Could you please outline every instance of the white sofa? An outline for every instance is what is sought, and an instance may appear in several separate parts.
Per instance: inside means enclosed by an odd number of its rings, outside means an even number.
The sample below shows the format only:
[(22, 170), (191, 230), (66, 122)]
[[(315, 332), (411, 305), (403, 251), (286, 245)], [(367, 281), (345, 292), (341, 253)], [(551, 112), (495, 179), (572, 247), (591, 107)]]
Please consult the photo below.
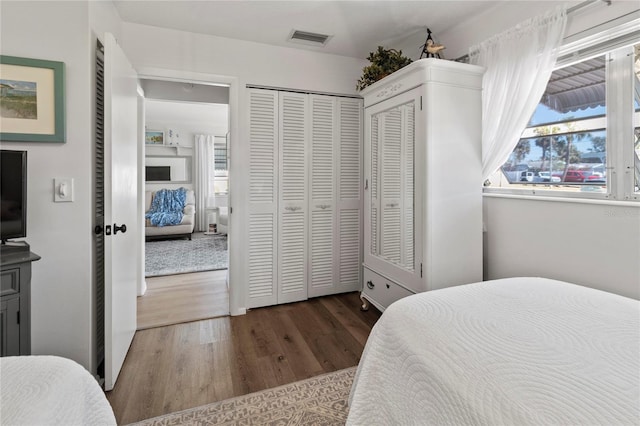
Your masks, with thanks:
[[(187, 190), (185, 206), (183, 212), (183, 216), (181, 222), (177, 225), (172, 225), (159, 227), (151, 224), (149, 219), (145, 219), (145, 233), (146, 239), (157, 239), (169, 237), (176, 237), (181, 236), (190, 238), (194, 230), (195, 220), (195, 196), (193, 190)], [(145, 191), (145, 213), (149, 211), (155, 191)]]

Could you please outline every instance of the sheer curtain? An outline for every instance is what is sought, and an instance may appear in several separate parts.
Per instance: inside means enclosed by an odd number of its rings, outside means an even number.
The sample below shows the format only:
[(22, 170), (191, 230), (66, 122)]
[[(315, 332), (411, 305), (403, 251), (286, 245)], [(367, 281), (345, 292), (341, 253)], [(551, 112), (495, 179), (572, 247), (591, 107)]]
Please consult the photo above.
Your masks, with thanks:
[(207, 207), (214, 205), (214, 135), (195, 135), (195, 152), (196, 162), (195, 185), (196, 207), (196, 229), (199, 231), (208, 231), (207, 226)]
[(484, 66), (487, 70), (483, 78), (483, 127), (482, 134), (483, 180), (487, 178), (505, 162), (517, 144), (521, 134), (530, 119), (544, 92), (557, 58), (558, 49), (563, 39), (567, 18), (566, 7), (559, 7), (545, 14), (526, 21), (471, 48), (469, 54), (471, 63)]

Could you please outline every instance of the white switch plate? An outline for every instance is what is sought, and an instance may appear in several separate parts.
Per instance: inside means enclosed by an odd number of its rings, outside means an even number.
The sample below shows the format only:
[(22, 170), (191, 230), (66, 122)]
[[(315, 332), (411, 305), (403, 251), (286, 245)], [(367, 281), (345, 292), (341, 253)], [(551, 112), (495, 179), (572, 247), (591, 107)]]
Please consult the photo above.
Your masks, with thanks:
[(74, 202), (74, 178), (54, 178), (54, 202)]

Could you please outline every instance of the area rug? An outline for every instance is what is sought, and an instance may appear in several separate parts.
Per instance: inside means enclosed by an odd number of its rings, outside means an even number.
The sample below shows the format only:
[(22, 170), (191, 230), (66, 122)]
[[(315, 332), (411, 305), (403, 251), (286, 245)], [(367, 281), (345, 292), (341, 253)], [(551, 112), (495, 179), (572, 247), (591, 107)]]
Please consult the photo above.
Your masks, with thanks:
[(146, 420), (132, 424), (138, 426), (185, 425), (327, 425), (344, 425), (348, 414), (348, 399), (356, 368), (352, 367), (346, 369), (254, 393)]
[(192, 240), (180, 239), (149, 241), (145, 242), (145, 276), (149, 277), (215, 270), (228, 268), (227, 236), (223, 234), (204, 235), (203, 233), (197, 233), (192, 235)]

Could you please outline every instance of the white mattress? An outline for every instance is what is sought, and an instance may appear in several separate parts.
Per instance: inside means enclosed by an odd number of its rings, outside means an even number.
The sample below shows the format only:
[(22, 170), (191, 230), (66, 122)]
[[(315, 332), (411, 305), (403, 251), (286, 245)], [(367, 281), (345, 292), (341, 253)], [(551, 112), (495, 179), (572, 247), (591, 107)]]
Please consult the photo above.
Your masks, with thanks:
[(422, 293), (400, 300), (389, 307), (374, 327), (365, 348), (351, 392), (348, 425), (498, 424), (503, 425), (550, 424), (565, 425), (640, 425), (640, 302), (608, 293), (558, 281), (538, 278), (514, 278), (479, 283)]
[(115, 425), (116, 421), (111, 407), (96, 380), (80, 365), (69, 359), (52, 356), (22, 356), (0, 358), (0, 425)]

